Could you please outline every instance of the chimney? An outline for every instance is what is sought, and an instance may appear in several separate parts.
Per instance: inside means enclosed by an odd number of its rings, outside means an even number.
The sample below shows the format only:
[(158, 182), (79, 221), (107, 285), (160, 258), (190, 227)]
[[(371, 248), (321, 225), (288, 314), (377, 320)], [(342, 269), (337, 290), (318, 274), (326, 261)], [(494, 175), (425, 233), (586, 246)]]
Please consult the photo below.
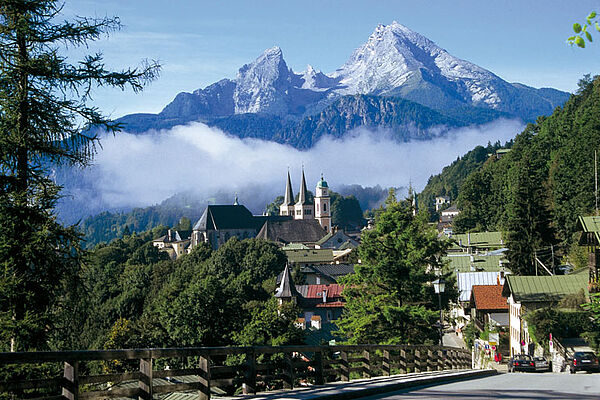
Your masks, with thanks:
[(321, 328), (321, 317), (318, 315), (312, 315), (310, 323), (312, 328), (320, 330)]
[(327, 302), (326, 297), (327, 299), (327, 291), (325, 288), (322, 292), (322, 297), (323, 303), (326, 303)]

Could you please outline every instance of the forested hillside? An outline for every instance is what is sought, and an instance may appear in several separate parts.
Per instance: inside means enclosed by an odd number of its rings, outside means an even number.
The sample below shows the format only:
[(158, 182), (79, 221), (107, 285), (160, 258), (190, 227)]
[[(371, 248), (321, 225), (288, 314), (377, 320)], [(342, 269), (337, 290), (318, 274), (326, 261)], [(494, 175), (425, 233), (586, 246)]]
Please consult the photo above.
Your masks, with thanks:
[(202, 245), (194, 249), (190, 254), (173, 261), (153, 246), (150, 240), (162, 232), (155, 230), (139, 235), (130, 235), (106, 245), (99, 245), (91, 252), (89, 261), (81, 278), (81, 286), (71, 286), (69, 295), (77, 300), (79, 312), (61, 316), (60, 320), (75, 328), (62, 331), (57, 338), (59, 348), (117, 348), (246, 345), (261, 344), (266, 345), (303, 343), (303, 332), (294, 326), (296, 312), (293, 308), (278, 310), (276, 300), (273, 296), (276, 276), (284, 269), (286, 257), (275, 244), (253, 239), (241, 241), (233, 239), (216, 251)]
[[(500, 159), (491, 157), (467, 176), (460, 187), (457, 199), (461, 213), (455, 221), (455, 232), (474, 230), (501, 230), (507, 232), (509, 241), (513, 243), (512, 254), (513, 262), (517, 260), (515, 252), (526, 254), (524, 247), (532, 251), (554, 244), (561, 244), (564, 251), (573, 243), (578, 215), (593, 214), (595, 205), (594, 188), (594, 150), (598, 149), (600, 141), (600, 78), (587, 76), (579, 82), (579, 91), (562, 107), (558, 107), (550, 117), (539, 117), (535, 124), (530, 124), (515, 139), (511, 151)], [(445, 187), (438, 182), (458, 182), (463, 178), (458, 168), (452, 172), (452, 166), (438, 178), (431, 178), (425, 193), (439, 194)], [(527, 264), (529, 260), (520, 260), (521, 263)]]
[(500, 148), (512, 146), (512, 141), (507, 143), (503, 147), (498, 141), (494, 144), (488, 144), (486, 147), (478, 146), (461, 157), (457, 158), (453, 163), (448, 166), (444, 167), (441, 173), (430, 177), (426, 186), (419, 196), (419, 205), (426, 206), (432, 216), (435, 212), (434, 202), (436, 196), (450, 196), (451, 202), (455, 202), (458, 196), (459, 190), (463, 182), (469, 174), (478, 169), (488, 160), (490, 154), (494, 154)]

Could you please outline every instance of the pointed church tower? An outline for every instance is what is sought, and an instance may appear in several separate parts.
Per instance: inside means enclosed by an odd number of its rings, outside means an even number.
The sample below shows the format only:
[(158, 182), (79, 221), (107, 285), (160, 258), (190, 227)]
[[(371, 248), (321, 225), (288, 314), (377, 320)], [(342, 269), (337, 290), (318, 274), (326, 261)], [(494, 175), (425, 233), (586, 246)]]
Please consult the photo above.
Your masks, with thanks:
[(285, 302), (291, 302), (296, 303), (297, 299), (300, 295), (296, 288), (291, 276), (291, 273), (287, 264), (286, 265), (280, 283), (274, 295), (278, 300), (279, 305)]
[(316, 188), (315, 205), (315, 217), (319, 222), (322, 227), (327, 233), (331, 232), (331, 220), (330, 201), (328, 183), (324, 180), (323, 175), (321, 175), (321, 179), (318, 183)]
[(306, 185), (305, 177), (304, 173), (304, 169), (302, 169), (302, 175), (301, 186), (299, 194), (299, 198), (298, 202), (294, 205), (295, 211), (294, 219), (310, 219), (314, 218), (314, 205), (308, 201), (308, 191)]
[(284, 200), (280, 207), (280, 215), (285, 216), (290, 215), (294, 215), (294, 198), (289, 170), (288, 169), (287, 178), (286, 190), (284, 196)]

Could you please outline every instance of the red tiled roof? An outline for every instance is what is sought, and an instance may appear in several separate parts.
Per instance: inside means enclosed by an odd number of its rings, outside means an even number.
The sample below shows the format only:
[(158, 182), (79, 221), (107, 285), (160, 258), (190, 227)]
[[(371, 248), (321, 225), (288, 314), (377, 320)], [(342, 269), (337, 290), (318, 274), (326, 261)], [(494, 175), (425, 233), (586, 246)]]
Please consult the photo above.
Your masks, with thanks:
[(473, 285), (472, 290), (472, 295), (471, 300), (475, 308), (479, 310), (508, 310), (509, 306), (507, 302), (507, 297), (502, 297), (502, 290), (503, 286), (499, 285)]
[(315, 285), (308, 285), (308, 289), (305, 298), (322, 298), (322, 294), (323, 290), (327, 290), (327, 299), (333, 298), (337, 298), (341, 297), (341, 293), (344, 288), (341, 285), (337, 284), (323, 285), (325, 284), (317, 284)]
[(346, 303), (341, 301), (333, 301), (335, 302), (321, 303), (317, 304), (316, 307), (319, 308), (337, 308), (344, 307)]

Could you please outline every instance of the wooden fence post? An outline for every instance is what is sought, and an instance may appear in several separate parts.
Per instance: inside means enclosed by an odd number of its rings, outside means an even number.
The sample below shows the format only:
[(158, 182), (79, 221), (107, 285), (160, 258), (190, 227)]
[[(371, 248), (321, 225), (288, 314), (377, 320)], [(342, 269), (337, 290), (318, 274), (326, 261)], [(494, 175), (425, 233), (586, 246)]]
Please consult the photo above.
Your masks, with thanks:
[(362, 368), (363, 378), (371, 378), (371, 368), (370, 357), (370, 353), (368, 349), (364, 349), (366, 350), (363, 350), (363, 357)]
[(342, 373), (341, 380), (344, 381), (349, 381), (350, 379), (350, 367), (348, 361), (348, 352), (346, 351), (341, 351), (340, 355), (341, 359), (341, 367)]
[(295, 373), (295, 371), (292, 353), (285, 353), (285, 358), (287, 370), (288, 379), (287, 386), (284, 382), (284, 388), (294, 389)]
[(390, 354), (389, 350), (385, 349), (386, 350), (383, 350), (382, 371), (384, 376), (389, 376), (391, 375)]
[(321, 351), (317, 351), (314, 355), (314, 364), (313, 366), (315, 370), (315, 385), (322, 385), (325, 383), (324, 378), (323, 354), (323, 352)]
[(140, 390), (139, 397), (142, 400), (153, 400), (153, 386), (152, 382), (153, 378), (153, 358), (144, 359), (140, 359), (140, 363), (139, 372), (140, 370), (139, 386)]
[(399, 369), (401, 374), (406, 374), (408, 371), (408, 361), (407, 354), (405, 348), (401, 348), (399, 351)]
[(67, 361), (64, 365), (64, 383), (62, 387), (62, 396), (69, 400), (78, 400), (79, 394), (79, 361)]
[(199, 400), (210, 400), (211, 396), (210, 389), (210, 382), (211, 378), (210, 367), (210, 355), (202, 355), (199, 359), (199, 364), (198, 366), (200, 370), (199, 381), (200, 381)]
[(250, 394), (256, 394), (256, 359), (255, 352), (253, 346), (246, 353), (246, 368), (244, 372), (244, 381), (242, 386), (243, 394), (247, 395)]
[(414, 370), (419, 373), (422, 372), (421, 365), (421, 355), (420, 348), (415, 348), (414, 351)]
[(450, 362), (452, 365), (452, 369), (458, 369), (458, 360), (456, 359), (457, 353), (456, 355), (456, 350), (450, 350)]
[(427, 370), (428, 372), (434, 370), (435, 363), (436, 361), (434, 358), (434, 353), (431, 348), (427, 348), (426, 371)]

